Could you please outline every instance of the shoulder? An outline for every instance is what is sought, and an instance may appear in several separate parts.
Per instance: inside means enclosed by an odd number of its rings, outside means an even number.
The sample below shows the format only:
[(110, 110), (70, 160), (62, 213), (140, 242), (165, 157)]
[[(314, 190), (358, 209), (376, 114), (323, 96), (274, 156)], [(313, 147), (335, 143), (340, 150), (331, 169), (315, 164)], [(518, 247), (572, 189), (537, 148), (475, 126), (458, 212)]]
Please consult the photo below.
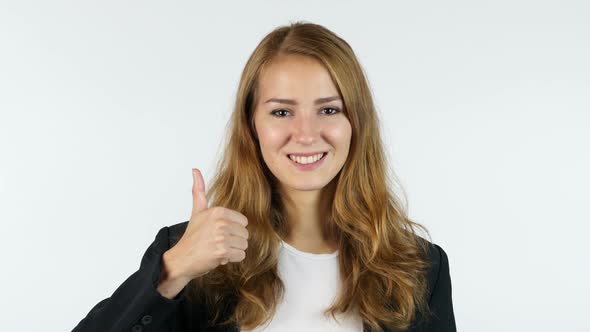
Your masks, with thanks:
[[(425, 257), (429, 266), (426, 277), (430, 295), (431, 298), (436, 285), (450, 281), (448, 256), (444, 249), (439, 245), (428, 240), (420, 236), (417, 236), (419, 242), (424, 250)], [(174, 246), (183, 235), (188, 225), (189, 221), (185, 221), (163, 227), (167, 230), (169, 248), (170, 247)]]
[(421, 238), (420, 239), (425, 248), (426, 258), (430, 266), (429, 266), (426, 277), (427, 281), (427, 301), (430, 309), (433, 315), (428, 319), (424, 320), (420, 319), (417, 320), (418, 326), (424, 327), (415, 331), (428, 331), (432, 330), (441, 331), (456, 331), (456, 327), (453, 308), (451, 279), (448, 256), (441, 246)]
[[(447, 254), (443, 248), (437, 244), (430, 241), (420, 236), (417, 236), (419, 243), (420, 241), (429, 265), (427, 276), (428, 284), (432, 286), (432, 285), (436, 284), (439, 279), (441, 273), (448, 273), (449, 266)], [(189, 221), (184, 221), (164, 227), (168, 229), (168, 240), (170, 247), (171, 247), (177, 243), (184, 233), (188, 225)]]
[(429, 266), (427, 274), (427, 279), (431, 294), (434, 286), (438, 283), (441, 277), (441, 274), (448, 274), (449, 270), (449, 265), (447, 253), (445, 251), (441, 246), (426, 239), (422, 237), (418, 236), (418, 239), (425, 251), (425, 258), (427, 259)]

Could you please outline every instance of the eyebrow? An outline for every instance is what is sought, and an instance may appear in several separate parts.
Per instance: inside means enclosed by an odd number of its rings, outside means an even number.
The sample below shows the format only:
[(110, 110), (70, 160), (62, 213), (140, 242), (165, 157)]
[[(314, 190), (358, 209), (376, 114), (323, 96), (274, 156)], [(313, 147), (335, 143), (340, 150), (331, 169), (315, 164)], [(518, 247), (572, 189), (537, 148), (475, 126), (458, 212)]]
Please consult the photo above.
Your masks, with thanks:
[[(277, 103), (293, 105), (297, 105), (296, 101), (291, 99), (275, 98), (270, 98), (272, 99), (268, 99), (265, 103), (273, 102)], [(332, 97), (328, 97), (320, 98), (316, 99), (314, 103), (316, 105), (325, 103), (336, 100), (340, 100), (342, 99), (338, 96), (330, 96)]]

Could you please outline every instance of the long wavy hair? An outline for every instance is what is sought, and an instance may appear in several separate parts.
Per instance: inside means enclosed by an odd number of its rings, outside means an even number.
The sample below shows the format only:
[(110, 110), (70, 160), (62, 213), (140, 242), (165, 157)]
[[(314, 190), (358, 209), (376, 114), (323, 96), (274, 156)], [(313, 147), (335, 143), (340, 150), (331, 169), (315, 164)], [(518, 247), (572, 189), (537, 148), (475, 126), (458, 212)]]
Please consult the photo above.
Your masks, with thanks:
[(408, 218), (406, 210), (392, 190), (394, 184), (387, 172), (387, 160), (381, 139), (378, 118), (366, 77), (352, 49), (347, 42), (323, 26), (305, 22), (297, 22), (277, 28), (264, 37), (249, 58), (242, 73), (236, 97), (235, 108), (229, 121), (223, 156), (218, 160), (216, 173), (206, 194), (211, 206), (221, 206), (241, 212), (248, 218), (249, 240), (244, 261), (219, 266), (209, 273), (190, 282), (189, 299), (200, 301), (208, 310), (209, 326), (236, 323), (245, 331), (268, 322), (275, 313), (284, 293), (285, 287), (277, 271), (280, 242), (289, 231), (284, 206), (276, 178), (264, 163), (254, 125), (253, 114), (258, 101), (258, 80), (262, 71), (278, 55), (294, 54), (312, 57), (320, 61), (328, 71), (343, 100), (345, 113), (353, 129), (348, 157), (340, 171), (322, 191), (330, 203), (323, 220), (327, 221), (322, 230), (339, 245), (339, 264), (342, 290), (331, 307), (323, 311), (326, 316), (355, 311), (362, 317), (363, 323), (380, 332), (384, 326), (393, 329), (406, 329), (419, 313), (429, 316), (426, 279), (428, 244), (416, 231), (419, 227), (431, 237), (424, 227)]

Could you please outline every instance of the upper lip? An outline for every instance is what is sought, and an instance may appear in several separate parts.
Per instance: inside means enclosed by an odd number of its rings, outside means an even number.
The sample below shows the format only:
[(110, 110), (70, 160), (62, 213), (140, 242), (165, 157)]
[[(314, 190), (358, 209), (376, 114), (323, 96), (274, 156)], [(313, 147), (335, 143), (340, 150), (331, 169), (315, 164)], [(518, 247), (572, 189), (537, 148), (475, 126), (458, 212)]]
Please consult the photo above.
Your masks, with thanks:
[(286, 155), (291, 155), (303, 157), (314, 156), (314, 155), (326, 153), (326, 151), (317, 151), (319, 152), (302, 153), (289, 153)]

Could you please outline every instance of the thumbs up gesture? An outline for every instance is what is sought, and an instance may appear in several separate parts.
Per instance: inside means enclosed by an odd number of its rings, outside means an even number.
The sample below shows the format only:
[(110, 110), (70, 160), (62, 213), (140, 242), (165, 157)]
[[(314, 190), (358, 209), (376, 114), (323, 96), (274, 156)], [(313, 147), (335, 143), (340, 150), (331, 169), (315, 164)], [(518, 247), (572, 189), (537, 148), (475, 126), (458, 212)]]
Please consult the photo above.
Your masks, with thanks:
[(237, 211), (222, 207), (209, 207), (205, 193), (205, 184), (201, 172), (197, 169), (193, 169), (193, 186), (192, 190), (193, 206), (189, 223), (184, 233), (176, 245), (167, 251), (169, 261), (174, 267), (176, 276), (180, 276), (189, 281), (207, 273), (221, 264), (226, 264), (230, 262), (241, 262), (245, 257), (245, 251), (248, 246), (248, 240), (249, 234), (246, 228), (248, 222), (246, 217)]

